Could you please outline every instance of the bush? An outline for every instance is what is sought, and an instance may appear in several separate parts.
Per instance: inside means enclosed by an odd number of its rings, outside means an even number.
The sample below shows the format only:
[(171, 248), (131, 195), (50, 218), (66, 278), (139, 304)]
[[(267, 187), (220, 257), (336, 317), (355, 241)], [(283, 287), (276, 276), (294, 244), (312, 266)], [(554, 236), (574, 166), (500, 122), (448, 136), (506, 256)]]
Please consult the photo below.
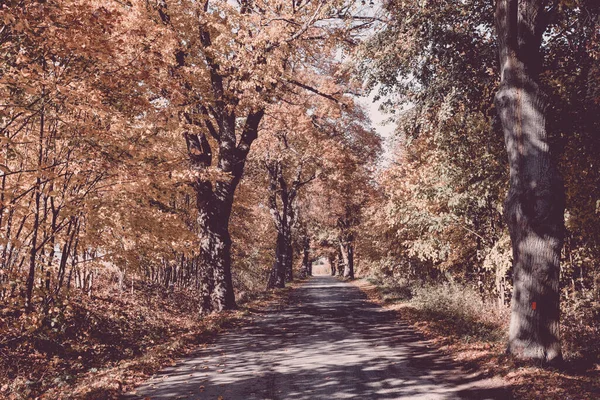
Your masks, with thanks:
[(561, 334), (562, 338), (563, 354), (566, 359), (586, 359), (592, 362), (597, 362), (600, 355), (600, 350), (598, 347), (598, 337), (600, 337), (600, 303), (591, 291), (583, 293), (579, 293), (575, 296), (563, 298), (561, 305)]
[(453, 326), (453, 331), (468, 340), (474, 338), (489, 341), (500, 341), (505, 340), (509, 316), (509, 310), (505, 307), (499, 307), (497, 303), (485, 299), (476, 291), (470, 287), (452, 283), (425, 285), (413, 289), (413, 296), (410, 304), (422, 312), (427, 314), (430, 319)]

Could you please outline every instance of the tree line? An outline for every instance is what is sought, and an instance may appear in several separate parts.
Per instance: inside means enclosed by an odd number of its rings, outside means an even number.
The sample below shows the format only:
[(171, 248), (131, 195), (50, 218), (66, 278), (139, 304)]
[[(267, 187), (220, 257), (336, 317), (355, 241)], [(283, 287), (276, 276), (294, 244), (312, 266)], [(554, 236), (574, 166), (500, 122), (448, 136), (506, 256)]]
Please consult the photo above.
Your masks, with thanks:
[[(598, 115), (598, 7), (592, 0), (559, 1), (530, 0), (406, 2), (386, 1), (373, 5), (358, 1), (157, 1), (97, 2), (93, 0), (7, 1), (0, 7), (0, 149), (0, 298), (5, 316), (39, 313), (40, 328), (77, 291), (90, 295), (105, 285), (122, 286), (135, 279), (157, 285), (163, 291), (194, 291), (201, 314), (235, 308), (242, 293), (281, 287), (298, 275), (310, 275), (314, 259), (328, 258), (333, 273), (352, 279), (358, 271), (392, 279), (459, 280), (480, 289), (482, 296), (496, 297), (500, 308), (512, 303), (509, 349), (514, 355), (551, 362), (560, 360), (559, 303), (593, 324), (597, 322), (599, 238)], [(389, 159), (382, 162), (383, 145), (358, 97), (376, 91), (397, 125)]]

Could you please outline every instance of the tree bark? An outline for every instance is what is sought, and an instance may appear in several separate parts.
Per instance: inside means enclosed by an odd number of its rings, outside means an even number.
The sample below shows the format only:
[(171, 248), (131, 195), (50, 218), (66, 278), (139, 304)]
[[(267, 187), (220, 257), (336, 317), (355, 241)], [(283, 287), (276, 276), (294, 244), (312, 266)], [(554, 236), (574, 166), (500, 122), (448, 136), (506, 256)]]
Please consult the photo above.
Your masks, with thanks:
[(278, 288), (285, 288), (285, 260), (286, 254), (285, 247), (285, 240), (284, 235), (278, 232), (277, 238), (276, 251), (276, 255), (274, 264), (271, 273), (267, 287), (267, 289)]
[(509, 335), (508, 352), (523, 358), (539, 360), (543, 362), (558, 362), (562, 359), (559, 338), (559, 267), (564, 227), (564, 187), (550, 154), (546, 126), (546, 98), (540, 87), (538, 79), (541, 65), (540, 48), (542, 35), (546, 25), (544, 12), (545, 0), (498, 0), (496, 11), (496, 24), (499, 47), (501, 81), (496, 97), (496, 104), (503, 129), (510, 167), (510, 181), (508, 194), (505, 203), (505, 215), (511, 238), (513, 250), (513, 289)]
[[(277, 287), (281, 288), (285, 287), (285, 282), (290, 282), (293, 278), (292, 272), (293, 262), (292, 229), (293, 217), (288, 210), (292, 205), (293, 198), (291, 198), (288, 192), (288, 188), (281, 175), (281, 165), (276, 165), (273, 169), (269, 169), (271, 176), (270, 194), (269, 195), (270, 211), (273, 218), (277, 232), (277, 237), (275, 253), (275, 260), (267, 288)], [(277, 207), (277, 195), (278, 193), (282, 203), (280, 211)]]
[[(284, 266), (285, 274), (285, 278), (286, 282), (293, 282), (293, 255), (292, 232), (292, 227), (288, 225), (288, 229), (286, 229), (285, 242), (285, 262)], [(291, 221), (288, 220), (288, 223), (291, 225)]]
[[(216, 115), (222, 117), (218, 132), (209, 122), (205, 122), (209, 132), (219, 140), (218, 169), (230, 177), (218, 181), (213, 185), (211, 181), (202, 176), (202, 172), (212, 165), (212, 150), (204, 133), (193, 134), (185, 133), (185, 137), (192, 169), (200, 174), (194, 184), (198, 213), (198, 226), (201, 243), (199, 251), (199, 259), (202, 265), (201, 281), (200, 308), (202, 313), (206, 313), (236, 308), (231, 269), (231, 237), (229, 231), (229, 224), (235, 191), (241, 179), (249, 150), (252, 143), (258, 135), (258, 127), (264, 114), (263, 109), (256, 112), (250, 112), (246, 120), (239, 142), (236, 146), (235, 115), (220, 112)], [(192, 122), (192, 118), (185, 116)]]
[(231, 239), (228, 228), (230, 211), (232, 206), (232, 202), (219, 204), (214, 201), (207, 200), (202, 194), (203, 190), (197, 190), (199, 215), (198, 219), (201, 241), (199, 257), (204, 268), (201, 274), (201, 312), (206, 313), (228, 309), (232, 309), (236, 307), (231, 271)]
[[(275, 259), (267, 286), (268, 290), (276, 287), (281, 288), (285, 287), (286, 276), (288, 261), (288, 240), (292, 237), (288, 234), (290, 223), (288, 209), (290, 205), (289, 203), (288, 188), (283, 175), (282, 164), (278, 161), (273, 161), (266, 164), (266, 167), (269, 174), (269, 196), (268, 200), (271, 214), (277, 232), (277, 236), (275, 252)], [(278, 205), (278, 196), (281, 204), (281, 211)]]
[(342, 249), (344, 260), (344, 272), (343, 277), (350, 279), (354, 279), (354, 256), (353, 239), (352, 235), (349, 235), (342, 247)]
[(331, 275), (331, 276), (335, 276), (336, 274), (336, 264), (337, 262), (331, 254), (328, 258), (328, 261), (330, 265)]
[(303, 276), (312, 276), (312, 264), (310, 258), (310, 238), (305, 234), (302, 239), (302, 251), (303, 255), (302, 262), (302, 272)]
[(310, 182), (315, 178), (314, 174), (306, 180), (301, 180), (302, 170), (302, 163), (297, 168), (295, 178), (289, 183), (284, 175), (284, 166), (280, 160), (269, 160), (265, 165), (269, 175), (269, 196), (268, 200), (271, 215), (277, 231), (276, 259), (271, 272), (267, 286), (267, 288), (278, 287), (282, 287), (279, 278), (283, 274), (284, 282), (293, 282), (293, 230), (297, 221), (297, 217), (296, 201), (299, 189)]
[(344, 258), (344, 253), (342, 250), (342, 245), (340, 244), (337, 249), (336, 266), (337, 264), (337, 275), (341, 277), (342, 276), (345, 268)]

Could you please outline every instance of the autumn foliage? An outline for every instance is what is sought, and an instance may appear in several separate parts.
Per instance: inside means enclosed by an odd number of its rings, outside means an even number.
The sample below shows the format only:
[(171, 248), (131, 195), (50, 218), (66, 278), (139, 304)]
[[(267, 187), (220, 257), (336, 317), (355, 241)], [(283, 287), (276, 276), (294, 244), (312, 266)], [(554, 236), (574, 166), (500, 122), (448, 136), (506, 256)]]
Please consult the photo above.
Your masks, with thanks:
[[(76, 377), (141, 356), (141, 340), (166, 347), (195, 330), (191, 327), (260, 294), (310, 274), (314, 260), (328, 261), (332, 274), (350, 278), (369, 275), (385, 286), (402, 287), (403, 297), (417, 299), (426, 309), (457, 287), (504, 313), (511, 301), (513, 273), (511, 243), (502, 208), (509, 181), (509, 166), (493, 96), (500, 80), (492, 3), (477, 0), (421, 2), (301, 1), (192, 1), (7, 0), (0, 4), (0, 340), (0, 396), (33, 396), (79, 383)], [(552, 157), (564, 179), (566, 204), (560, 283), (564, 358), (597, 360), (600, 331), (600, 179), (599, 8), (592, 0), (548, 2), (551, 14), (540, 49), (543, 60), (538, 83), (547, 96), (547, 128)], [(391, 138), (380, 138), (361, 97), (374, 93), (397, 127)], [(51, 359), (49, 377), (43, 373), (45, 358)], [(457, 311), (467, 295), (451, 305)]]

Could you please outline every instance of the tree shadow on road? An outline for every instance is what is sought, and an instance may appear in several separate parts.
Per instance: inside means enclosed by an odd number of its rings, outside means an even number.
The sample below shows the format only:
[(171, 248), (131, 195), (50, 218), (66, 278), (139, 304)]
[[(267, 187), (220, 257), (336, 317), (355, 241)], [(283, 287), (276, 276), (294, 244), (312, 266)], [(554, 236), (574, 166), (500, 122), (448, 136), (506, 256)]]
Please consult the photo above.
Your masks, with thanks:
[(224, 399), (331, 399), (342, 398), (385, 399), (511, 399), (511, 390), (497, 380), (490, 380), (482, 374), (467, 372), (435, 348), (407, 325), (397, 321), (395, 314), (367, 301), (364, 294), (356, 288), (328, 278), (315, 278), (295, 291), (291, 305), (284, 310), (259, 317), (253, 324), (242, 327), (223, 336), (212, 347), (200, 351), (196, 358), (185, 360), (159, 374), (147, 385), (139, 389), (137, 398), (166, 399), (212, 399), (222, 395)]

